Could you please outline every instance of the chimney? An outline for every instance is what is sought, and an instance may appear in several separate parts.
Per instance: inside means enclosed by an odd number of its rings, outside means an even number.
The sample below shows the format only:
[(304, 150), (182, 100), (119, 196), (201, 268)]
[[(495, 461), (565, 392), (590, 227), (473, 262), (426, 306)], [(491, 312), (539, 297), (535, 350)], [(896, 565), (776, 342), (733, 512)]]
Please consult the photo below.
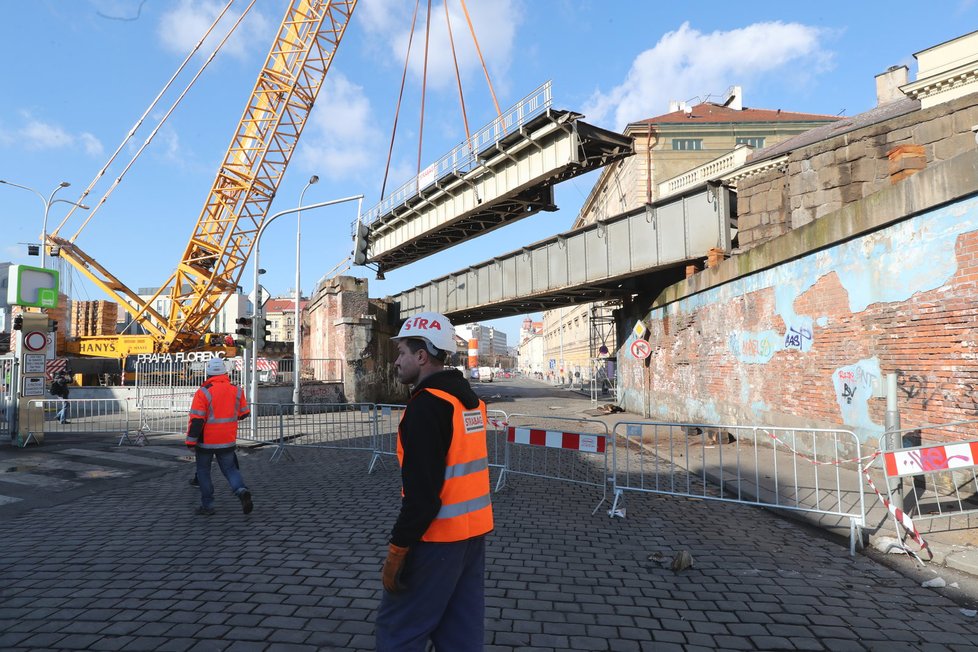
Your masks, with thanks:
[(734, 85), (727, 89), (724, 105), (725, 106), (738, 111), (743, 110), (742, 91), (742, 87), (738, 85)]
[(875, 76), (876, 84), (877, 106), (883, 105), (905, 97), (907, 96), (900, 90), (900, 86), (908, 84), (908, 68), (904, 65), (899, 66), (892, 66), (885, 72)]

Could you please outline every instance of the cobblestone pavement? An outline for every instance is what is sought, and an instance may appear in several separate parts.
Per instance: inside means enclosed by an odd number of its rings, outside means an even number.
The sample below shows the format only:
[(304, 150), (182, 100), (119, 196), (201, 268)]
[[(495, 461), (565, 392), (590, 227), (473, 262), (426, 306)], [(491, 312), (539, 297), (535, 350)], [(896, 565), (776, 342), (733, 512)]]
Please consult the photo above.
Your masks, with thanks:
[[(0, 649), (183, 650), (372, 650), (373, 618), (381, 590), (379, 571), (387, 534), (395, 517), (399, 484), (392, 459), (367, 476), (369, 454), (348, 451), (299, 449), (274, 464), (266, 448), (241, 455), (241, 468), (255, 496), (255, 512), (245, 517), (231, 494), (219, 492), (215, 517), (194, 516), (197, 494), (187, 483), (186, 467), (176, 467), (67, 501), (24, 511), (0, 522)], [(845, 547), (797, 523), (749, 507), (650, 495), (630, 496), (626, 519), (590, 513), (598, 497), (595, 488), (511, 475), (506, 489), (494, 497), (497, 526), (488, 543), (487, 594), (487, 650), (506, 650), (973, 650), (978, 621), (947, 597), (866, 556), (849, 557)], [(692, 554), (693, 567), (675, 573), (668, 562), (682, 549)]]

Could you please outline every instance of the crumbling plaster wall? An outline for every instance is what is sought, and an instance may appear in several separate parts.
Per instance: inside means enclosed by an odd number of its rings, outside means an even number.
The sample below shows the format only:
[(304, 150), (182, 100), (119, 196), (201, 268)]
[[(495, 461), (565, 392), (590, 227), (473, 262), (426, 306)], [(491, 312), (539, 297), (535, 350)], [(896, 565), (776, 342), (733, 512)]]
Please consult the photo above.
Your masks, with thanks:
[(939, 423), (978, 418), (978, 153), (973, 152), (940, 164), (743, 255), (728, 260), (666, 290), (646, 319), (653, 354), (639, 361), (628, 353), (634, 334), (619, 353), (620, 382), (624, 409), (662, 420), (852, 429), (862, 443), (875, 443), (884, 429), (885, 399), (872, 397), (872, 389), (889, 373), (897, 374), (900, 412), (905, 426)]

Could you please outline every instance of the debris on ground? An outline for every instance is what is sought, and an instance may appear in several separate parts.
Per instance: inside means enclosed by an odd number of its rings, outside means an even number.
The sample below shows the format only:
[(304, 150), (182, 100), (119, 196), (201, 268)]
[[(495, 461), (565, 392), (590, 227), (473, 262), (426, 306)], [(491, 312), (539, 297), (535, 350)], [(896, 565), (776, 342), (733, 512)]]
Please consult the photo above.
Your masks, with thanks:
[(871, 544), (873, 548), (885, 554), (906, 554), (906, 548), (900, 540), (892, 537), (881, 536), (873, 538)]
[(921, 587), (926, 588), (941, 588), (945, 587), (947, 583), (942, 577), (936, 577), (932, 579), (925, 581), (921, 584)]
[(671, 567), (673, 571), (679, 572), (693, 566), (693, 559), (689, 551), (683, 550), (684, 551), (677, 552), (672, 562)]

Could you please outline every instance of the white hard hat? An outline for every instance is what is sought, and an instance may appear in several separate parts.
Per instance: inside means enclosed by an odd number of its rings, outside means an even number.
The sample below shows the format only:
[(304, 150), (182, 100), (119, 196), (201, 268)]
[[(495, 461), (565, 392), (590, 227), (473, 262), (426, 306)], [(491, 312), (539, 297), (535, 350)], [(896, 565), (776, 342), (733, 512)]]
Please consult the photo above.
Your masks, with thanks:
[(413, 338), (424, 339), (436, 348), (449, 353), (454, 353), (456, 349), (454, 327), (445, 315), (435, 312), (422, 312), (407, 319), (403, 324), (398, 334), (392, 340)]
[(214, 357), (207, 361), (205, 368), (205, 372), (207, 376), (221, 375), (227, 373), (226, 365), (222, 359)]

